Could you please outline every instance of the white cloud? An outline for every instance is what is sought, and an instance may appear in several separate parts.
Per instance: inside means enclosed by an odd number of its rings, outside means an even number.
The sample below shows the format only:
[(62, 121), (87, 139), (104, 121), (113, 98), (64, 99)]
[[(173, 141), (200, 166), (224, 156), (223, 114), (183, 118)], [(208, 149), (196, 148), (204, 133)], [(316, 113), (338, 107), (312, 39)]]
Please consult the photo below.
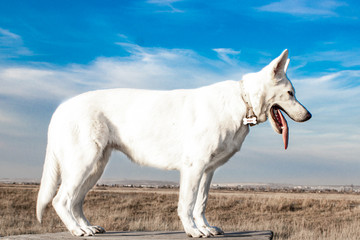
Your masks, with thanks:
[[(21, 112), (19, 113), (7, 110), (1, 110), (0, 113), (0, 135), (8, 137), (22, 137), (30, 134), (23, 130), (27, 127), (23, 120), (26, 119), (26, 115), (25, 117)], [(8, 145), (5, 143), (7, 139), (1, 140), (1, 137), (0, 140), (2, 146)], [(0, 105), (1, 108), (3, 106), (1, 105)]]
[(225, 62), (231, 65), (235, 65), (238, 64), (237, 58), (235, 56), (239, 55), (241, 52), (242, 51), (237, 51), (230, 48), (217, 48), (212, 50), (218, 54), (218, 57)]
[(20, 36), (14, 33), (13, 33), (6, 29), (0, 28), (0, 33), (2, 36), (1, 35), (1, 40), (5, 41), (8, 40), (12, 39), (16, 40), (20, 40), (21, 38)]
[(30, 50), (23, 46), (23, 42), (21, 36), (17, 35), (18, 34), (13, 33), (6, 29), (0, 28), (0, 59), (14, 58), (20, 55), (32, 55), (32, 53)]
[(346, 4), (342, 2), (331, 0), (322, 1), (300, 0), (282, 0), (278, 2), (269, 3), (270, 4), (259, 7), (258, 10), (268, 12), (272, 12), (288, 14), (298, 16), (312, 16), (333, 17), (338, 16), (338, 13), (336, 11), (337, 7), (346, 6)]
[(293, 58), (301, 61), (306, 63), (311, 62), (319, 62), (323, 61), (330, 62), (336, 62), (340, 64), (342, 66), (347, 68), (351, 67), (360, 66), (360, 49), (354, 48), (350, 50), (338, 51), (340, 50), (318, 51), (306, 55), (293, 57)]
[[(305, 145), (312, 148), (311, 150), (319, 159), (327, 157), (328, 159), (335, 158), (340, 159), (341, 157), (355, 162), (360, 154), (360, 148), (358, 147), (360, 136), (360, 126), (359, 128), (360, 112), (360, 85), (358, 79), (360, 75), (360, 71), (356, 70), (351, 71), (349, 70), (330, 74), (317, 78), (294, 79), (293, 81), (300, 101), (302, 100), (304, 104), (312, 112), (313, 116), (306, 128), (310, 131), (310, 138)], [(354, 85), (354, 81), (358, 81), (358, 83)]]
[(52, 99), (63, 98), (68, 96), (73, 92), (71, 84), (66, 77), (67, 73), (55, 70), (39, 69), (27, 67), (8, 67), (0, 69), (0, 79), (2, 86), (0, 89), (0, 94), (2, 95), (26, 99)]
[(16, 119), (13, 115), (12, 117), (11, 114), (5, 112), (4, 110), (0, 109), (0, 123), (3, 124), (7, 124), (12, 123), (16, 121)]
[(85, 84), (91, 83), (92, 87), (98, 88), (121, 87), (145, 88), (152, 89), (161, 89), (188, 88), (201, 86), (208, 83), (215, 82), (220, 75), (219, 71), (223, 71), (219, 66), (219, 62), (210, 60), (199, 55), (192, 50), (178, 49), (148, 48), (129, 43), (116, 43), (132, 54), (128, 57), (118, 58), (98, 58), (90, 66), (83, 66), (79, 65), (74, 67), (75, 71), (79, 74), (78, 78)]
[(175, 2), (178, 2), (182, 0), (148, 0), (147, 3), (156, 5), (161, 7), (165, 7), (167, 9), (165, 10), (161, 10), (157, 12), (164, 12), (177, 13), (181, 13), (184, 11), (179, 9), (173, 6)]
[(197, 87), (224, 79), (223, 74), (228, 75), (232, 71), (232, 67), (228, 66), (228, 70), (224, 70), (223, 63), (205, 58), (190, 50), (178, 49), (148, 48), (141, 47), (137, 45), (128, 43), (118, 43), (130, 53), (130, 57), (98, 58), (88, 65), (84, 65), (74, 64), (63, 67), (50, 66), (28, 67), (0, 67), (0, 80), (1, 84), (0, 95), (30, 100), (33, 99), (40, 99), (57, 100), (64, 99), (82, 92), (97, 89), (123, 87), (157, 89), (190, 88)]

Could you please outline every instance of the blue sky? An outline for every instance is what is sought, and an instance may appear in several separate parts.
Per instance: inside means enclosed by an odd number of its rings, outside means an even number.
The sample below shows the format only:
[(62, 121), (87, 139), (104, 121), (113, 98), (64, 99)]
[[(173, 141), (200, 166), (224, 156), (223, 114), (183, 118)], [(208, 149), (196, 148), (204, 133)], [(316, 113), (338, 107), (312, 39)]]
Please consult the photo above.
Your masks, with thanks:
[[(289, 49), (291, 59), (288, 74), (297, 91), (297, 98), (313, 113), (313, 118), (305, 123), (295, 123), (290, 120), (290, 147), (284, 152), (280, 136), (273, 131), (268, 123), (253, 127), (240, 152), (215, 173), (214, 182), (265, 182), (307, 184), (360, 184), (360, 110), (360, 3), (356, 1), (316, 1), (294, 0), (268, 1), (195, 1), (183, 0), (113, 1), (57, 1), (3, 0), (0, 9), (0, 178), (40, 178), (45, 151), (47, 127), (53, 112), (60, 103), (76, 94), (95, 89), (122, 87), (156, 89), (194, 88), (229, 79), (240, 80), (243, 74), (259, 70), (280, 54), (283, 49)], [(133, 179), (178, 180), (178, 173), (172, 171), (168, 172), (137, 166), (118, 153), (114, 153), (103, 177), (108, 178)]]

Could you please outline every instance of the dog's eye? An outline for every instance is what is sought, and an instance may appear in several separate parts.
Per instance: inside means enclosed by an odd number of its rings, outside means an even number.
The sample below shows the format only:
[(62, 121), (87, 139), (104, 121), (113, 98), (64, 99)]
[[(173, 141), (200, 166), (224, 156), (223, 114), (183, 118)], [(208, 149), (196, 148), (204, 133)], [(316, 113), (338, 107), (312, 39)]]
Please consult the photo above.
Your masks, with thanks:
[(288, 91), (288, 93), (292, 98), (294, 95), (292, 91)]

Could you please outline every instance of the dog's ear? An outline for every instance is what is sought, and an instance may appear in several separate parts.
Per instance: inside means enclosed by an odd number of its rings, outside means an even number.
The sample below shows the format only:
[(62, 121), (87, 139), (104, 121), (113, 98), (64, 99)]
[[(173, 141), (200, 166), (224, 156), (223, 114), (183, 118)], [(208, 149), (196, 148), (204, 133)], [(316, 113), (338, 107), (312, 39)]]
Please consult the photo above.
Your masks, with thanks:
[(288, 58), (285, 65), (284, 69), (284, 73), (286, 73), (289, 65), (290, 59), (291, 58)]
[(280, 56), (273, 60), (270, 65), (271, 67), (271, 78), (272, 76), (274, 80), (275, 79), (284, 75), (285, 74), (289, 63), (288, 56), (288, 51), (289, 50), (285, 49)]

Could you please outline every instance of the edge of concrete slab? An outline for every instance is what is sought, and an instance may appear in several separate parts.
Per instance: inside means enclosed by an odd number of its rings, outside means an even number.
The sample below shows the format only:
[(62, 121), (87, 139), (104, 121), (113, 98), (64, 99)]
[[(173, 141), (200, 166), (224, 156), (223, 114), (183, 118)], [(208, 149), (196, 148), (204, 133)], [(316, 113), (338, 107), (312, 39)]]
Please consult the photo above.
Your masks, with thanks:
[[(129, 239), (133, 240), (166, 239), (171, 239), (178, 240), (182, 239), (187, 240), (191, 239), (183, 232), (178, 231), (160, 232), (137, 232), (107, 232), (102, 234), (98, 234), (94, 236), (84, 237), (76, 237), (72, 236), (69, 232), (51, 233), (41, 234), (29, 234), (25, 235), (7, 236), (3, 239), (18, 239), (41, 240), (90, 240), (94, 239), (115, 240), (122, 240)], [(242, 231), (240, 232), (228, 232), (222, 235), (211, 237), (216, 239), (237, 240), (272, 240), (273, 236), (273, 231)]]

